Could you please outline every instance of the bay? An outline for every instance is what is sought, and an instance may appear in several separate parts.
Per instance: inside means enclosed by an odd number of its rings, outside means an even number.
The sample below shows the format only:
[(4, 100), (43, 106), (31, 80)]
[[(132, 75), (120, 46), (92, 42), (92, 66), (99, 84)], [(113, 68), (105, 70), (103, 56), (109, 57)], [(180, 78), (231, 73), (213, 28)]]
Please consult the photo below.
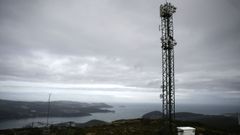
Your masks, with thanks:
[[(114, 107), (110, 109), (116, 111), (113, 113), (94, 113), (93, 112), (91, 116), (79, 117), (50, 117), (49, 119), (49, 123), (52, 124), (67, 122), (72, 121), (78, 123), (84, 123), (91, 120), (95, 119), (104, 121), (109, 122), (116, 120), (123, 119), (130, 119), (139, 118), (143, 115), (149, 112), (154, 111), (160, 111), (161, 109), (161, 104), (145, 103), (139, 103), (135, 104), (131, 103), (108, 103)], [(176, 105), (176, 112), (189, 112), (205, 114), (215, 115), (227, 113), (233, 113), (240, 112), (240, 106), (234, 105), (182, 105)], [(21, 128), (27, 125), (31, 125), (31, 123), (38, 123), (36, 122), (46, 123), (47, 119), (46, 117), (39, 117), (37, 118), (27, 118), (23, 119), (11, 120), (1, 121), (0, 124), (0, 129), (4, 129)]]

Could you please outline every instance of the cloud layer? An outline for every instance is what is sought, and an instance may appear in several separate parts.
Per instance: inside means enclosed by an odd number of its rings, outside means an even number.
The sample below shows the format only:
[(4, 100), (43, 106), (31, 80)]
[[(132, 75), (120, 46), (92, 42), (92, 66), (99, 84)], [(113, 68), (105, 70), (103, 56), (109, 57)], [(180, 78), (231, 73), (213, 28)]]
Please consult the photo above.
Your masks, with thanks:
[[(120, 102), (125, 100), (137, 102), (160, 102), (158, 96), (160, 91), (161, 77), (161, 54), (160, 33), (157, 28), (160, 23), (159, 12), (159, 5), (165, 1), (154, 1), (140, 0), (123, 1), (119, 0), (113, 1), (109, 0), (97, 1), (79, 0), (43, 1), (19, 1), (15, 0), (11, 1), (3, 0), (0, 4), (0, 77), (1, 84), (0, 91), (3, 98), (16, 98), (7, 93), (6, 88), (11, 91), (20, 93), (27, 89), (34, 93), (43, 87), (51, 89), (54, 85), (56, 91), (62, 91), (71, 95), (75, 92), (83, 94), (99, 96), (95, 101), (105, 101), (106, 98), (100, 96), (102, 92), (110, 96), (109, 101), (113, 101)], [(236, 0), (214, 0), (210, 1), (184, 0), (182, 1), (172, 1), (177, 7), (177, 12), (174, 16), (175, 37), (178, 44), (175, 49), (176, 67), (176, 93), (178, 102), (186, 103), (193, 99), (198, 103), (223, 103), (234, 104), (240, 102), (240, 69), (239, 53), (240, 49), (240, 19), (239, 15), (240, 9), (240, 2)], [(80, 85), (91, 85), (100, 87), (94, 89), (78, 87)], [(101, 88), (100, 85), (109, 86), (121, 86), (121, 88), (113, 88), (109, 89)], [(71, 90), (73, 85), (76, 87), (74, 91)], [(146, 92), (150, 95), (145, 96)]]

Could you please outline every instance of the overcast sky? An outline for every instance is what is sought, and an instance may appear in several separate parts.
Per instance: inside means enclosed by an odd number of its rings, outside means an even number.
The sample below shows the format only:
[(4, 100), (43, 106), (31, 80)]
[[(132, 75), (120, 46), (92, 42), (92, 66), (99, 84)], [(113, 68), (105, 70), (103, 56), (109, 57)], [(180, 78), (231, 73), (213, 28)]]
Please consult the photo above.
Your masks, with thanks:
[[(161, 81), (161, 49), (160, 34), (158, 27), (160, 23), (159, 12), (159, 7), (163, 0), (68, 0), (0, 0), (0, 98), (15, 100), (46, 100), (49, 92), (54, 100), (74, 100), (90, 102), (162, 102), (159, 98)], [(240, 102), (240, 0), (171, 0), (178, 9), (174, 17), (175, 38), (178, 44), (175, 48), (176, 103), (221, 104), (236, 104)]]

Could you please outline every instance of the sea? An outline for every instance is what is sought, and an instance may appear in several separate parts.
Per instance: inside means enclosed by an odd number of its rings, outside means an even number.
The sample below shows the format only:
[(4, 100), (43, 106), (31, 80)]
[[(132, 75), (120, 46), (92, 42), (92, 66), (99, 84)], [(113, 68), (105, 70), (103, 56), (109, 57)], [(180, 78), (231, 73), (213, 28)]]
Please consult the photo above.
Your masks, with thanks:
[[(49, 118), (49, 122), (50, 124), (54, 124), (68, 122), (84, 123), (91, 120), (100, 120), (108, 122), (111, 122), (116, 120), (125, 119), (129, 119), (140, 118), (145, 114), (149, 112), (156, 111), (160, 111), (161, 109), (161, 104), (151, 103), (110, 103), (108, 104), (114, 107), (109, 109), (114, 111), (115, 112), (103, 113), (92, 113), (91, 116), (77, 117), (51, 117)], [(219, 115), (227, 113), (235, 113), (240, 112), (240, 105), (186, 105), (180, 104), (182, 105), (176, 105), (176, 112), (189, 112), (202, 114), (215, 115)], [(7, 129), (20, 128), (24, 127), (33, 123), (46, 123), (47, 119), (46, 117), (39, 117), (37, 118), (29, 118), (10, 120), (0, 121), (0, 130)]]

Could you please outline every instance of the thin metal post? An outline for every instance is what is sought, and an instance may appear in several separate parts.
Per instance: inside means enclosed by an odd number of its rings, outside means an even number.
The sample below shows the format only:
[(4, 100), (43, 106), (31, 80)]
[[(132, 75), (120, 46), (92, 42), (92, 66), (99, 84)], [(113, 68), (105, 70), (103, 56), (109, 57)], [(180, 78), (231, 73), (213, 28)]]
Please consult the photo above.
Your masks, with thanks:
[(51, 93), (49, 93), (48, 104), (47, 119), (47, 128), (49, 125), (49, 119), (50, 107), (50, 103)]

